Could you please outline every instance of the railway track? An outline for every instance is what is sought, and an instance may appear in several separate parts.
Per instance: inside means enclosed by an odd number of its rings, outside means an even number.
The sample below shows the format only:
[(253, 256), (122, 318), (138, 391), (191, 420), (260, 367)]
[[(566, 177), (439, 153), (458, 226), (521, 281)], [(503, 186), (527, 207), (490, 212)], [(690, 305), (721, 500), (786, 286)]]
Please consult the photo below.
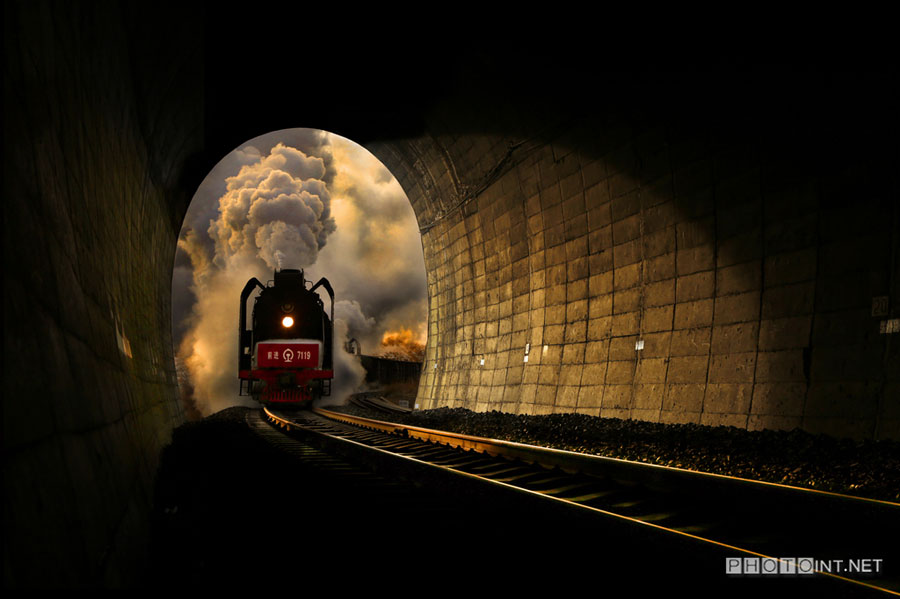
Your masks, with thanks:
[[(309, 412), (282, 413), (266, 410), (266, 419), (280, 431), (300, 436), (310, 443), (377, 472), (459, 496), (478, 497), (485, 502), (512, 506), (526, 517), (584, 528), (586, 542), (603, 537), (605, 556), (615, 542), (643, 556), (648, 572), (660, 560), (669, 560), (668, 571), (695, 571), (698, 577), (710, 576), (728, 592), (750, 585), (754, 593), (777, 577), (780, 585), (796, 585), (798, 590), (850, 595), (887, 594), (900, 595), (900, 556), (890, 531), (900, 530), (900, 504), (822, 492), (481, 438), (368, 419), (319, 409)], [(655, 547), (650, 553), (640, 553), (640, 547)]]
[[(317, 487), (327, 487), (333, 496), (325, 501), (345, 503), (344, 508), (353, 508), (359, 498), (364, 500), (368, 514), (374, 514), (389, 523), (376, 525), (388, 529), (392, 527), (391, 519), (411, 515), (418, 518), (453, 518), (452, 508), (443, 502), (417, 492), (409, 484), (397, 479), (378, 475), (369, 469), (342, 458), (339, 454), (322, 450), (295, 437), (284, 433), (290, 426), (276, 421), (276, 427), (271, 426), (272, 419), (267, 420), (260, 411), (252, 411), (247, 414), (246, 421), (251, 430), (282, 454), (289, 457), (294, 463), (302, 466), (301, 470), (292, 472), (292, 476), (312, 477)], [(370, 518), (367, 522), (357, 524), (375, 528)]]

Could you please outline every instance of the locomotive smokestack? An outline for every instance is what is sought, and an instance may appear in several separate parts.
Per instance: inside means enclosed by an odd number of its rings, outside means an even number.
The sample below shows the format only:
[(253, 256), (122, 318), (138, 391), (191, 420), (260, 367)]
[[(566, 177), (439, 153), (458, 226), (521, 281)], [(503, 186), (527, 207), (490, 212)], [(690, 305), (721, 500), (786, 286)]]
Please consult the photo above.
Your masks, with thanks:
[(274, 282), (276, 286), (295, 286), (304, 287), (305, 285), (304, 270), (300, 269), (283, 269), (274, 271)]

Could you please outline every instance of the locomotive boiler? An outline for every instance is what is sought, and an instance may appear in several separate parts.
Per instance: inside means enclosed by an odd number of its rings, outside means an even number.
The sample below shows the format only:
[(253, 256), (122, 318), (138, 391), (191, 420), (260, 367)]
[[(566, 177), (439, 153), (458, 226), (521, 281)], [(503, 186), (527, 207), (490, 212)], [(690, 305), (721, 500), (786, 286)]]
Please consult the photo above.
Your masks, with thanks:
[[(240, 395), (248, 395), (265, 405), (307, 407), (314, 399), (330, 395), (333, 376), (333, 336), (334, 292), (328, 280), (323, 278), (313, 285), (305, 280), (303, 270), (283, 269), (275, 271), (274, 280), (265, 285), (255, 278), (250, 279), (242, 291), (240, 300), (239, 351)], [(252, 327), (247, 329), (247, 299), (257, 287), (261, 291), (255, 298), (251, 317)], [(317, 291), (320, 287), (326, 291), (330, 300), (330, 313), (326, 313), (324, 304)]]

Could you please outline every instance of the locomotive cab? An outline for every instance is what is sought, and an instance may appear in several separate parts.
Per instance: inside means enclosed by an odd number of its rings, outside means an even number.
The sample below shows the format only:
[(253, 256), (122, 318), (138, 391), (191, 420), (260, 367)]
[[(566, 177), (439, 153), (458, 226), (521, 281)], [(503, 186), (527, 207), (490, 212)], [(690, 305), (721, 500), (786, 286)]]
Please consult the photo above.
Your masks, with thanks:
[[(316, 398), (329, 395), (333, 376), (333, 321), (334, 295), (330, 284), (324, 277), (309, 289), (302, 270), (284, 269), (275, 272), (273, 282), (264, 287), (255, 277), (248, 282), (241, 295), (240, 317), (239, 372), (241, 396), (247, 394), (264, 404), (307, 406)], [(246, 328), (246, 306), (249, 295), (258, 287), (261, 291), (254, 301), (251, 330)], [(323, 302), (316, 290), (320, 287), (327, 291), (330, 301), (330, 316), (326, 313)]]

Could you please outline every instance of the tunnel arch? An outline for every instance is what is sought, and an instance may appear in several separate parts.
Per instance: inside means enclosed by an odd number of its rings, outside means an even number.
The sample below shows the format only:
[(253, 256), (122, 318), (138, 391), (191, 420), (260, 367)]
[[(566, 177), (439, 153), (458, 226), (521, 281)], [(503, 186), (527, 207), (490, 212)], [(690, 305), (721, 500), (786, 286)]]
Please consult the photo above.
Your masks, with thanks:
[[(860, 438), (900, 437), (900, 347), (887, 325), (899, 317), (896, 78), (866, 55), (854, 63), (741, 66), (712, 56), (698, 64), (671, 55), (664, 70), (594, 47), (509, 47), (490, 57), (474, 45), (396, 49), (398, 78), (347, 60), (352, 93), (296, 94), (308, 82), (291, 79), (278, 94), (233, 93), (234, 76), (259, 63), (211, 17), (186, 4), (177, 18), (140, 4), (8, 2), (4, 5), (4, 581), (12, 585), (121, 585), (140, 580), (153, 480), (160, 453), (181, 421), (171, 348), (171, 268), (177, 235), (191, 195), (215, 161), (251, 134), (293, 121), (299, 108), (321, 120), (311, 125), (361, 142), (396, 174), (423, 224), (429, 292), (429, 357), (444, 364), (419, 390), (426, 407), (452, 405), (525, 411), (585, 408), (703, 422), (704, 413), (744, 426), (801, 428)], [(517, 316), (559, 360), (526, 373)], [(600, 406), (579, 403), (592, 386), (600, 390)], [(645, 342), (639, 362), (633, 342), (635, 326)]]

